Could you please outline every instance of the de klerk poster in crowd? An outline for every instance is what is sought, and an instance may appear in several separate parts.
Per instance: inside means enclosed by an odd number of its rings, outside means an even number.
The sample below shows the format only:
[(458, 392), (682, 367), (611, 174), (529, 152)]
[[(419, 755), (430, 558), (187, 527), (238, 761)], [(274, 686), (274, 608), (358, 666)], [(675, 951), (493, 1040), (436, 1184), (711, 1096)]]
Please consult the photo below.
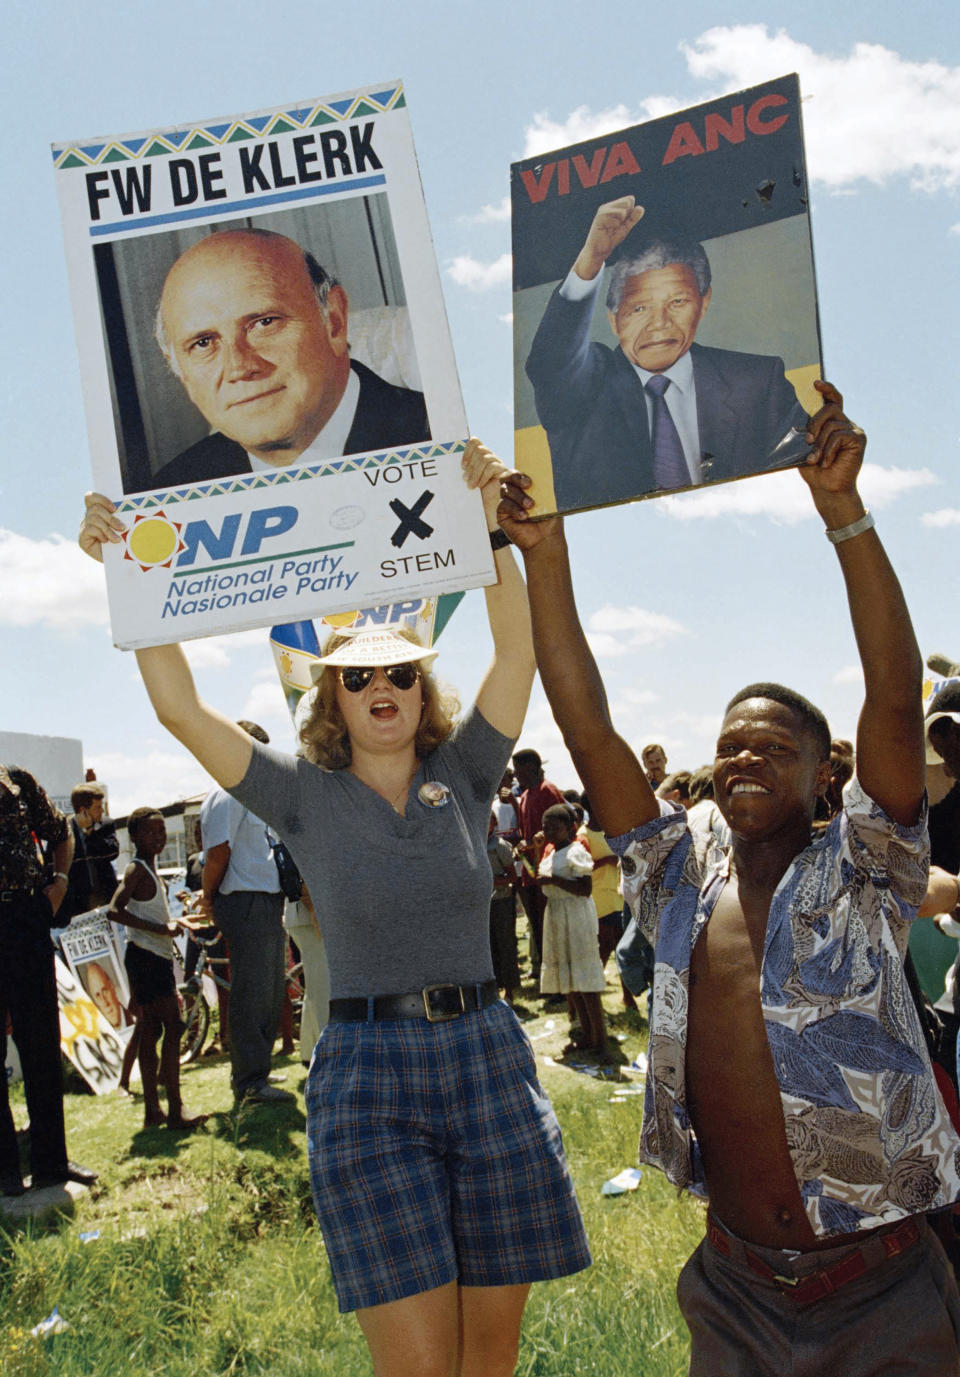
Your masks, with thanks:
[(128, 529), (123, 545), (105, 550), (114, 640), (126, 649), (439, 594), (493, 582), (493, 563), (479, 496), (463, 486), (459, 462), (467, 429), (402, 85), (394, 84), (187, 127), (54, 146), (95, 487), (115, 500)]

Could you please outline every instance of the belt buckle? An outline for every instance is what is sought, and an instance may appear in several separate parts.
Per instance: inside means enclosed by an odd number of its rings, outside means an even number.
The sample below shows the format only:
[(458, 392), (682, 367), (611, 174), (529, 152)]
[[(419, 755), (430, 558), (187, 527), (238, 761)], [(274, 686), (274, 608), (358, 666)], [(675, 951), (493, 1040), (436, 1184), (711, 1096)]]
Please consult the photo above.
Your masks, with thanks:
[(788, 1287), (792, 1288), (798, 1286), (803, 1278), (795, 1277), (789, 1277), (778, 1274), (774, 1274), (772, 1280), (781, 1287)]
[[(446, 983), (423, 987), (421, 992), (426, 1017), (429, 1022), (449, 1021), (466, 1012), (466, 1006), (464, 1000), (462, 987)], [(431, 1005), (430, 1000), (431, 995), (444, 990), (456, 990), (459, 996), (460, 1004), (460, 1009), (448, 1012), (444, 1011), (435, 1011)]]

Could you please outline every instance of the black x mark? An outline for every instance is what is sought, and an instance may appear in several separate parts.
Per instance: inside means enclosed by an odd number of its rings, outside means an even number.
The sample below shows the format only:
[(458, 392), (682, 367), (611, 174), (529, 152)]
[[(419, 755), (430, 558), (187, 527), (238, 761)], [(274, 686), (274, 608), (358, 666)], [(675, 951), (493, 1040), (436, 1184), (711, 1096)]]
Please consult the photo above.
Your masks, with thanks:
[(409, 510), (399, 499), (392, 499), (389, 504), (390, 508), (399, 519), (400, 523), (391, 538), (391, 544), (397, 548), (401, 548), (410, 532), (422, 539), (427, 539), (433, 532), (434, 528), (421, 518), (422, 513), (433, 499), (434, 494), (427, 489)]

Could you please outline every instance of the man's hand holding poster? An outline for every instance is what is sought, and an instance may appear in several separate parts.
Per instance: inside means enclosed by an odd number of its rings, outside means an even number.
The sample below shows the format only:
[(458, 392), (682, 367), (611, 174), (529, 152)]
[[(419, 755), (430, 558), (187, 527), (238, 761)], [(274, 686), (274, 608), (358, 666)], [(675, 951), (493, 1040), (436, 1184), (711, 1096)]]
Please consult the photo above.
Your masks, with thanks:
[(820, 406), (812, 384), (822, 373), (797, 78), (789, 77), (687, 111), (512, 166), (517, 467), (533, 476), (537, 514), (600, 506), (778, 469), (800, 462), (809, 450), (804, 435), (808, 412)]
[(114, 500), (127, 529), (122, 547), (105, 551), (114, 638), (125, 649), (480, 586), (495, 577), (480, 500), (461, 483), (460, 456), (467, 431), (402, 87), (386, 87), (197, 126), (54, 147), (96, 487)]

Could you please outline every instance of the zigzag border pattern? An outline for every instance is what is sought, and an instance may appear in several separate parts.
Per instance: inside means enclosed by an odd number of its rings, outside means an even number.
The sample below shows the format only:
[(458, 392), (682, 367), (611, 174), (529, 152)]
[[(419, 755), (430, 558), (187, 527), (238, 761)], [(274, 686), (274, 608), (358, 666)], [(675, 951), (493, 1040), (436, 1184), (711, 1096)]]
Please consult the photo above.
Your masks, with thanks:
[(228, 121), (135, 137), (81, 145), (52, 146), (54, 167), (59, 170), (164, 156), (274, 135), (285, 134), (402, 108), (406, 105), (402, 85), (373, 92), (364, 92), (339, 100)]
[(338, 476), (345, 473), (376, 469), (447, 456), (463, 452), (465, 445), (463, 441), (452, 441), (358, 457), (348, 457), (320, 464), (278, 469), (274, 472), (258, 472), (213, 482), (154, 491), (147, 494), (131, 494), (117, 504), (117, 513), (138, 513), (201, 499), (296, 483), (318, 478)]

